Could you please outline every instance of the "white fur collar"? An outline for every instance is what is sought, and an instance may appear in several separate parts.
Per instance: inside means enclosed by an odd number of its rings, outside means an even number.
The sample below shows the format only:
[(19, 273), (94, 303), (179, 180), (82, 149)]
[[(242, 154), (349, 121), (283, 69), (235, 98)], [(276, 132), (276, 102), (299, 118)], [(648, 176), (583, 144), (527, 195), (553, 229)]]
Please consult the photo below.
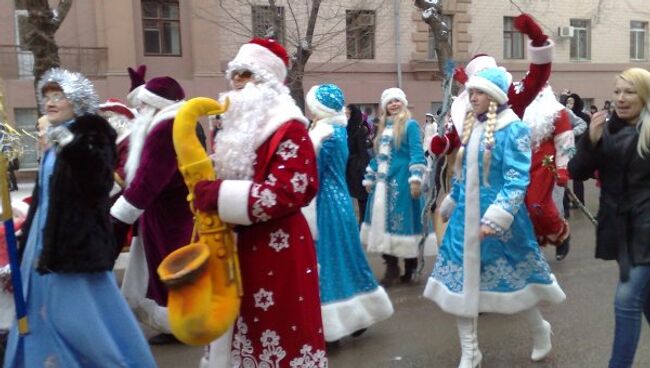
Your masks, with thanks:
[(147, 130), (147, 133), (151, 132), (151, 131), (158, 123), (166, 120), (175, 118), (176, 115), (179, 109), (185, 104), (186, 100), (182, 100), (177, 102), (162, 109), (155, 114)]
[(497, 115), (497, 123), (495, 129), (495, 131), (501, 130), (510, 124), (517, 121), (520, 121), (519, 117), (517, 116), (511, 108), (507, 108)]
[(345, 127), (347, 126), (347, 118), (343, 112), (339, 114), (335, 115), (324, 118), (316, 121), (317, 124), (324, 124), (340, 126)]
[(274, 102), (266, 114), (266, 119), (258, 134), (256, 135), (254, 148), (257, 149), (274, 133), (285, 123), (291, 120), (296, 120), (302, 122), (307, 128), (309, 122), (290, 95), (286, 94), (281, 94), (276, 97)]

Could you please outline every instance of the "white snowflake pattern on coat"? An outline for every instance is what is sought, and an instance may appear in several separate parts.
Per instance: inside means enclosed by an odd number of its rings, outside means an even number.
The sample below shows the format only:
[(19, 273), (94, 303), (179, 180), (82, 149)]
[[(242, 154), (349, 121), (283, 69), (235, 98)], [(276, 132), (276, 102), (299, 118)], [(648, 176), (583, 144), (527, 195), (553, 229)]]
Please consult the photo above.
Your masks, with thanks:
[(303, 173), (296, 172), (293, 176), (290, 181), (293, 187), (294, 192), (299, 193), (305, 193), (306, 190), (308, 185), (308, 178), (307, 174)]
[(260, 308), (266, 311), (272, 306), (274, 305), (273, 293), (272, 291), (268, 291), (263, 288), (261, 288), (258, 292), (254, 294), (255, 303), (255, 307)]
[(271, 233), (270, 236), (269, 246), (279, 252), (284, 249), (289, 247), (289, 234), (285, 232), (281, 229)]
[(263, 200), (261, 197), (259, 190), (261, 186), (260, 184), (253, 184), (251, 191), (251, 196), (256, 199), (252, 206), (252, 215), (256, 218), (258, 222), (264, 222), (268, 221), (271, 217), (266, 213), (262, 207)]
[(292, 158), (296, 158), (299, 147), (298, 145), (294, 143), (291, 139), (290, 139), (283, 142), (278, 146), (277, 153), (285, 161)]
[(269, 208), (275, 206), (277, 203), (276, 198), (277, 200), (277, 195), (269, 189), (267, 188), (262, 190), (260, 194), (260, 204), (261, 206)]

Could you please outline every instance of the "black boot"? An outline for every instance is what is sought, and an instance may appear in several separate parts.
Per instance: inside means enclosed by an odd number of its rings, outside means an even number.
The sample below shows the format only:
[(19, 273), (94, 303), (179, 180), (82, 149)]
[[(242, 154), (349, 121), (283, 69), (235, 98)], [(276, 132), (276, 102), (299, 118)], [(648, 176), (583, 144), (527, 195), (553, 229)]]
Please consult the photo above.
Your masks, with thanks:
[(398, 262), (398, 258), (393, 256), (384, 254), (382, 257), (384, 259), (386, 266), (386, 270), (384, 276), (380, 282), (383, 287), (388, 288), (392, 286), (398, 280), (400, 276), (400, 272)]
[(562, 261), (568, 254), (570, 250), (570, 235), (562, 244), (556, 247), (556, 260), (558, 261)]
[(409, 283), (413, 282), (414, 273), (417, 268), (418, 263), (418, 259), (416, 258), (407, 258), (404, 260), (405, 266), (405, 274), (400, 277), (401, 282), (404, 284), (409, 284)]

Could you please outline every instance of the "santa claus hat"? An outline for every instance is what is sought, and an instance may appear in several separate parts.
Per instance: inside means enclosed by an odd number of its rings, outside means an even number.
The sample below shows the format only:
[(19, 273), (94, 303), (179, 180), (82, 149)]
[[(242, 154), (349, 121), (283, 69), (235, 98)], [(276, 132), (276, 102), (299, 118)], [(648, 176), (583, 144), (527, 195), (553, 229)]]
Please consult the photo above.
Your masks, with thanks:
[(383, 91), (381, 97), (381, 108), (385, 111), (388, 103), (392, 100), (398, 100), (403, 103), (405, 107), (408, 106), (408, 101), (404, 92), (402, 89), (394, 87), (395, 88), (389, 88)]
[(469, 61), (465, 68), (466, 74), (470, 77), (483, 70), (489, 68), (496, 68), (497, 64), (496, 60), (492, 57), (485, 54), (477, 54)]
[(137, 99), (142, 102), (152, 106), (158, 109), (162, 109), (184, 99), (185, 95), (184, 90), (176, 80), (168, 76), (158, 77), (150, 79), (138, 92)]
[(512, 77), (506, 69), (502, 67), (498, 67), (496, 68), (490, 68), (482, 70), (468, 80), (465, 86), (469, 89), (476, 89), (482, 91), (490, 96), (500, 104), (505, 104), (508, 100), (508, 90), (512, 80)]
[(341, 89), (337, 86), (333, 84), (324, 84), (322, 85), (316, 85), (310, 89), (306, 96), (306, 101), (310, 112), (319, 118), (324, 118), (335, 115), (340, 114), (345, 106), (345, 98)]
[(122, 116), (127, 119), (130, 120), (134, 119), (135, 116), (132, 110), (129, 108), (121, 101), (118, 99), (110, 98), (99, 106), (99, 111), (101, 112), (114, 114)]
[(234, 59), (228, 63), (226, 74), (228, 80), (232, 79), (233, 72), (240, 70), (247, 70), (253, 73), (254, 77), (263, 82), (271, 82), (284, 83), (287, 75), (287, 69), (289, 62), (289, 57), (284, 47), (275, 40), (269, 39), (254, 38), (247, 43), (242, 45)]

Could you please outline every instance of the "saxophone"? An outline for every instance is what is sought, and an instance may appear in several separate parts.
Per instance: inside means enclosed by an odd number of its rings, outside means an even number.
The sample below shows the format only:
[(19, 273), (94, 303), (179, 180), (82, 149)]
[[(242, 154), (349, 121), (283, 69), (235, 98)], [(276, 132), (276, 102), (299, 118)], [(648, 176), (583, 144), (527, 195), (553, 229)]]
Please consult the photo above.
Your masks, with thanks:
[(168, 314), (171, 330), (180, 341), (190, 345), (205, 345), (216, 339), (228, 330), (239, 314), (242, 290), (237, 251), (233, 231), (216, 214), (197, 211), (193, 208), (194, 187), (197, 182), (203, 180), (214, 180), (216, 176), (210, 159), (197, 138), (195, 128), (199, 117), (207, 115), (220, 114), (227, 110), (229, 102), (222, 104), (210, 98), (199, 97), (190, 100), (183, 105), (176, 116), (173, 127), (173, 141), (179, 164), (179, 169), (189, 190), (188, 200), (195, 217), (195, 227), (190, 244), (178, 249), (167, 256), (161, 263), (157, 270), (161, 279), (169, 289), (168, 304)]

